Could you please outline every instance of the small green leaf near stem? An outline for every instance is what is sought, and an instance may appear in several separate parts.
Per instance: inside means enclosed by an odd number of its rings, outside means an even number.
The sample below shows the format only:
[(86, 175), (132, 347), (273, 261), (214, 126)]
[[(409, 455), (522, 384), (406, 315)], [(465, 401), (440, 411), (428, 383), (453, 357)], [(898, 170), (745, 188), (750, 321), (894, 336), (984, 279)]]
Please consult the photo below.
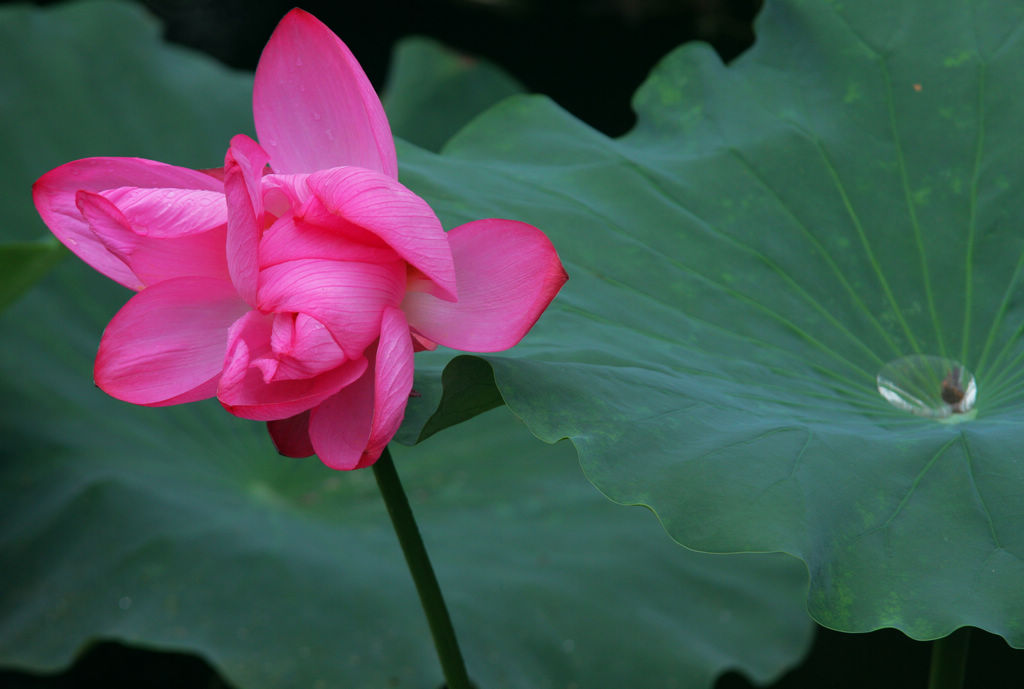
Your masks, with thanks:
[(472, 689), (465, 666), (442, 594), (410, 507), (390, 454), (386, 447), (380, 458), (373, 466), (373, 471), (414, 582), (426, 616), (447, 685), (447, 689)]

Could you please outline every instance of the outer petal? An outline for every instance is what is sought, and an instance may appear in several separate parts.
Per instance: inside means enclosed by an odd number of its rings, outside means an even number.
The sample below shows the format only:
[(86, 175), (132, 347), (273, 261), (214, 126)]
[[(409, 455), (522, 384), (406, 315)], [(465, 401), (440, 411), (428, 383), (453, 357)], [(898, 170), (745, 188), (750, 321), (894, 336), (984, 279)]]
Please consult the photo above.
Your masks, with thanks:
[(374, 413), (371, 433), (359, 467), (368, 466), (376, 461), (401, 425), (414, 380), (414, 357), (413, 344), (408, 324), (403, 312), (396, 308), (390, 308), (385, 311), (382, 321), (380, 339), (375, 360)]
[(268, 430), (279, 453), (285, 456), (302, 458), (314, 455), (315, 451), (309, 438), (309, 427), (310, 411), (306, 411), (285, 419), (267, 421)]
[(350, 165), (371, 169), (397, 179), (397, 165), (392, 135), (381, 103), (360, 66), (346, 46), (324, 24), (306, 12), (295, 8), (283, 18), (265, 47), (257, 68), (254, 87), (254, 120), (260, 142), (270, 154), (272, 166), (276, 172), (299, 173)]
[(408, 326), (400, 310), (391, 308), (385, 311), (382, 323), (380, 341), (375, 358), (373, 374), (367, 373), (313, 410), (309, 421), (309, 436), (316, 453), (324, 463), (334, 469), (347, 470), (369, 466), (376, 461), (401, 424), (413, 381), (413, 358), (412, 343)]
[(459, 294), (457, 303), (443, 301), (425, 292), (409, 292), (402, 305), (412, 327), (419, 333), (437, 343), (464, 351), (487, 352), (504, 350), (517, 344), (539, 317), (568, 278), (551, 243), (543, 233), (531, 225), (508, 220), (484, 219), (452, 229), (448, 234), (455, 262)]
[(405, 285), (405, 267), (400, 261), (378, 264), (309, 259), (285, 262), (265, 269), (260, 274), (259, 304), (262, 311), (304, 313), (327, 327), (348, 358), (359, 358), (367, 347), (378, 337), (382, 310), (387, 306), (397, 306), (401, 301)]
[(300, 379), (273, 380), (274, 368), (270, 359), (273, 316), (254, 311), (247, 314), (231, 327), (227, 352), (217, 393), (218, 399), (227, 410), (236, 416), (263, 421), (288, 418), (312, 408), (358, 378), (368, 366), (364, 358), (348, 361), (335, 368), (318, 375)]
[(324, 464), (336, 470), (349, 470), (358, 468), (370, 437), (374, 408), (374, 377), (369, 368), (361, 377), (322, 403), (310, 412), (309, 437), (315, 452)]
[(370, 235), (364, 242), (377, 238), (392, 248), (406, 261), (435, 283), (437, 296), (452, 299), (456, 297), (455, 271), (448, 238), (434, 212), (426, 202), (396, 181), (365, 169), (345, 167), (326, 170), (310, 175), (307, 183), (315, 198), (298, 214), (296, 219), (325, 227), (352, 241), (359, 241), (361, 236)]
[(215, 178), (197, 171), (139, 158), (117, 158), (105, 157), (77, 160), (58, 167), (42, 176), (33, 186), (33, 198), (37, 209), (44, 221), (54, 234), (77, 255), (100, 272), (126, 286), (136, 288), (140, 282), (124, 262), (110, 252), (90, 230), (87, 222), (79, 213), (76, 203), (76, 193), (81, 190), (99, 192), (126, 187), (222, 191), (222, 184)]
[(229, 280), (224, 251), (225, 233), (223, 225), (208, 231), (171, 238), (158, 238), (138, 233), (138, 228), (110, 201), (104, 195), (80, 190), (76, 196), (77, 207), (94, 235), (108, 251), (123, 261), (135, 277), (135, 283), (127, 286), (137, 289), (163, 281), (180, 277), (206, 277)]
[(263, 204), (260, 185), (263, 170), (268, 162), (268, 156), (253, 140), (243, 135), (234, 136), (225, 158), (224, 175), (224, 187), (228, 208), (227, 233), (227, 261), (232, 281), (244, 299), (255, 307), (257, 291), (259, 267), (258, 249), (262, 226)]
[(94, 376), (97, 385), (109, 394), (124, 401), (144, 405), (191, 401), (211, 396), (214, 390), (211, 384), (221, 372), (230, 325), (248, 309), (231, 284), (224, 280), (190, 277), (161, 282), (138, 293), (116, 314), (104, 332), (95, 364)]

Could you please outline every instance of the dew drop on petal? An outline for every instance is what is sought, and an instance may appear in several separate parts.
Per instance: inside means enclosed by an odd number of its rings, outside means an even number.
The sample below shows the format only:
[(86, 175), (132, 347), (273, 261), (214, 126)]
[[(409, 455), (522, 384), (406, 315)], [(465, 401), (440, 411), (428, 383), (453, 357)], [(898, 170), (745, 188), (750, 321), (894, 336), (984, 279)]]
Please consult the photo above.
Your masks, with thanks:
[(973, 419), (976, 413), (974, 407), (977, 397), (977, 385), (973, 374), (960, 363), (948, 358), (931, 355), (911, 355), (894, 360), (886, 364), (877, 375), (877, 388), (882, 397), (895, 407), (919, 416), (951, 423)]

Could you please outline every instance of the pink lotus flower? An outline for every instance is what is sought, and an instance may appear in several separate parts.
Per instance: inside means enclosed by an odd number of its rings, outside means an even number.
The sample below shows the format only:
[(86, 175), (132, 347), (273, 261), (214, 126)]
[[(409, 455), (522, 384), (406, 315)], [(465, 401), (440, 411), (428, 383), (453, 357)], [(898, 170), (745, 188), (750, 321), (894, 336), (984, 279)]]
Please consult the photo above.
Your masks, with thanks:
[(480, 353), (508, 349), (523, 337), (567, 279), (551, 242), (535, 227), (511, 220), (484, 219), (445, 232), (428, 204), (399, 183), (393, 138), (380, 102), (351, 52), (329, 29), (308, 13), (295, 9), (281, 21), (264, 50), (254, 80), (254, 118), (260, 144), (241, 134), (232, 139), (222, 171), (202, 172), (137, 158), (89, 158), (68, 163), (45, 174), (33, 186), (35, 206), (53, 233), (77, 255), (104, 274), (137, 292), (106, 326), (93, 372), (98, 386), (116, 398), (140, 405), (161, 406), (217, 397), (227, 410), (240, 417), (265, 421), (280, 452), (290, 456), (316, 455), (336, 470), (364, 467), (374, 463), (401, 424), (413, 379), (413, 352), (441, 345)]

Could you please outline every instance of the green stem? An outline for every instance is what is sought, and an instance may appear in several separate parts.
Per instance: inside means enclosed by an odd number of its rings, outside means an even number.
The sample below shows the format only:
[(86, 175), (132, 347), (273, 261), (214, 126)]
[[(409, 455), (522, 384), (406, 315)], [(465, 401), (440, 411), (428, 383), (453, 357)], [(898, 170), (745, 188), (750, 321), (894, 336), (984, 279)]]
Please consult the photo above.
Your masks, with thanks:
[(413, 515), (390, 454), (387, 447), (373, 467), (375, 477), (413, 579), (426, 616), (447, 685), (447, 689), (472, 689), (444, 600)]
[(928, 689), (962, 689), (965, 672), (970, 634), (970, 628), (965, 627), (957, 630), (948, 636), (937, 640), (933, 642)]

